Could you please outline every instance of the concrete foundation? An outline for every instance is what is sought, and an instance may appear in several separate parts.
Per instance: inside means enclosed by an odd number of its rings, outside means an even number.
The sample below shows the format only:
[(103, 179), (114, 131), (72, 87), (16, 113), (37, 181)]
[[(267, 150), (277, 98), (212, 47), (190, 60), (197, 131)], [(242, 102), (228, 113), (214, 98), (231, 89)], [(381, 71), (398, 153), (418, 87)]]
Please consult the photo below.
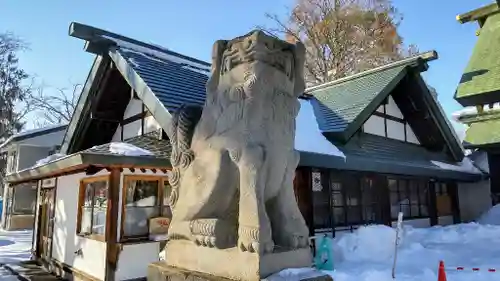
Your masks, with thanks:
[[(182, 269), (168, 266), (163, 262), (156, 262), (158, 263), (153, 263), (148, 266), (148, 273), (147, 280), (150, 281), (234, 281), (234, 280), (222, 277), (217, 277), (212, 275), (201, 273), (189, 271)], [(333, 281), (333, 278), (328, 275), (325, 275), (320, 272), (316, 272), (316, 274), (309, 273), (303, 277), (299, 276), (293, 280), (302, 281)], [(270, 277), (265, 279), (261, 279), (261, 281), (286, 281), (285, 277)]]
[(182, 268), (190, 272), (203, 272), (229, 279), (234, 280), (256, 281), (287, 268), (302, 268), (305, 266), (310, 266), (312, 261), (312, 256), (309, 248), (304, 248), (291, 251), (276, 252), (268, 254), (260, 255), (255, 253), (243, 252), (236, 248), (224, 249), (218, 249), (198, 246), (189, 241), (183, 240), (176, 240), (168, 243), (166, 247), (166, 265), (176, 268)]

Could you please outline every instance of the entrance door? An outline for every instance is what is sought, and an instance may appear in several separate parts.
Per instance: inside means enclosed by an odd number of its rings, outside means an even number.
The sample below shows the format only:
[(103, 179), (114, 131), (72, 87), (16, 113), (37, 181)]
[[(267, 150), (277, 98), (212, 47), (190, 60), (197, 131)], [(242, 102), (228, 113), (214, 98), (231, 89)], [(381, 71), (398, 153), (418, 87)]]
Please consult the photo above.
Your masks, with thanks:
[(40, 221), (40, 231), (39, 242), (40, 258), (46, 262), (50, 261), (52, 250), (52, 241), (54, 220), (55, 210), (55, 188), (48, 189), (42, 189), (41, 192)]

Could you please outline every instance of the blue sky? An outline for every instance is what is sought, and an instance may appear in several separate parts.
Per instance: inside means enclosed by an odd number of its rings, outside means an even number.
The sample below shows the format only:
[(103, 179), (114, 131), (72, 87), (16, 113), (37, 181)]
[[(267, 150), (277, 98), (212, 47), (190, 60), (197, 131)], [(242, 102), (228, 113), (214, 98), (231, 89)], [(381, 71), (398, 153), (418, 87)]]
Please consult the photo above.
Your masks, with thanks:
[[(208, 61), (210, 60), (212, 42), (218, 39), (228, 39), (245, 33), (258, 25), (272, 25), (264, 15), (266, 12), (284, 15), (287, 6), (293, 5), (294, 0), (273, 0), (229, 1), (225, 0), (197, 1), (188, 0), (178, 1), (168, 0), (136, 1), (100, 0), (70, 1), (58, 0), (44, 1), (0, 0), (2, 12), (0, 19), (0, 31), (12, 31), (30, 43), (31, 50), (20, 55), (21, 66), (31, 74), (35, 75), (46, 84), (56, 87), (66, 87), (76, 82), (84, 83), (94, 56), (83, 51), (83, 41), (68, 36), (68, 29), (70, 22), (75, 21), (91, 25), (143, 41), (155, 43), (184, 54)], [(456, 21), (456, 15), (489, 4), (493, 0), (455, 0), (451, 1), (435, 0), (393, 0), (395, 5), (405, 17), (399, 31), (407, 44), (416, 43), (421, 51), (435, 49), (439, 54), (439, 59), (430, 63), (430, 69), (425, 74), (426, 80), (437, 89), (440, 101), (448, 115), (462, 107), (453, 100), (454, 91), (469, 58), (476, 40), (475, 32), (478, 27), (476, 23), (460, 24)]]

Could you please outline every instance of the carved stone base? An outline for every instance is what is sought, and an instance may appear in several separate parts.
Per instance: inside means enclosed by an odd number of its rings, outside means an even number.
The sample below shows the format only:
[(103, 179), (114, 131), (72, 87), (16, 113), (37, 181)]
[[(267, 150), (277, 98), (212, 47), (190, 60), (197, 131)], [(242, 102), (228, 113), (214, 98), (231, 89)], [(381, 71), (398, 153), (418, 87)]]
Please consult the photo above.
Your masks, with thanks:
[(150, 281), (234, 281), (229, 279), (225, 278), (216, 277), (208, 274), (199, 273), (195, 272), (190, 272), (186, 270), (168, 266), (163, 262), (157, 262), (149, 265), (147, 272), (147, 280)]
[[(307, 248), (290, 251), (280, 252), (261, 255), (255, 253), (243, 252), (236, 248), (222, 249), (210, 248), (196, 245), (190, 241), (182, 240), (173, 240), (168, 243), (165, 249), (166, 261), (166, 265), (176, 268), (181, 268), (189, 272), (198, 272), (210, 275), (233, 280), (256, 281), (287, 268), (299, 268), (310, 267), (312, 264), (312, 256), (310, 250)], [(205, 279), (208, 280), (227, 280), (225, 279)], [(190, 280), (199, 280), (197, 279), (187, 279)]]
[[(223, 277), (218, 277), (207, 274), (195, 272), (191, 272), (183, 269), (168, 266), (163, 262), (158, 262), (148, 265), (148, 271), (147, 280), (150, 281), (234, 281)], [(328, 275), (325, 275), (318, 271), (317, 274), (312, 274), (310, 273), (303, 276), (294, 276), (293, 280), (289, 278), (283, 277), (278, 277), (272, 276), (261, 281), (265, 281), (333, 281), (333, 278)], [(310, 276), (314, 275), (314, 277)]]

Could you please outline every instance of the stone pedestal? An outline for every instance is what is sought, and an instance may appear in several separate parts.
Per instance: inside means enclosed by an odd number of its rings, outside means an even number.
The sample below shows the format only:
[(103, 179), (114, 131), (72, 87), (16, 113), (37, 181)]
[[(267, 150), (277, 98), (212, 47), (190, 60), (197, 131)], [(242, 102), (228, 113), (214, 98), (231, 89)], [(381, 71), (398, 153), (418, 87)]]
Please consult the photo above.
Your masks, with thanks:
[[(150, 281), (234, 281), (234, 280), (202, 273), (190, 271), (174, 267), (168, 266), (163, 262), (157, 262), (149, 265), (148, 270), (147, 280)], [(291, 279), (282, 277), (276, 277), (272, 276), (265, 279), (260, 279), (263, 281), (334, 281), (329, 275), (325, 275), (320, 272), (315, 272), (316, 274), (307, 273), (303, 276), (299, 275)]]
[(220, 249), (210, 248), (196, 245), (190, 241), (182, 240), (175, 240), (168, 243), (165, 250), (166, 260), (166, 265), (177, 268), (181, 268), (191, 272), (210, 272), (212, 275), (234, 280), (256, 281), (287, 268), (300, 268), (311, 265), (311, 253), (308, 248), (304, 248), (291, 251), (275, 252), (268, 254), (260, 255), (256, 253), (243, 252), (236, 248)]

